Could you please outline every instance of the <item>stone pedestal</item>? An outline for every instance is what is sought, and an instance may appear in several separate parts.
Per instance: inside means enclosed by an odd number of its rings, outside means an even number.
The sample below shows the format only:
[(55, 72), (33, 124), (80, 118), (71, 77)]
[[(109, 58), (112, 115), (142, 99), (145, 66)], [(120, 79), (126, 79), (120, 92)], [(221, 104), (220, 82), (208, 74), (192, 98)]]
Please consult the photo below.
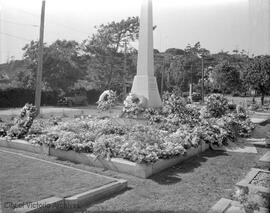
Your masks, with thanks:
[(147, 106), (150, 107), (159, 107), (162, 105), (160, 97), (158, 90), (156, 79), (154, 76), (140, 75), (136, 75), (134, 78), (133, 84), (131, 92), (138, 95), (143, 96), (147, 99)]
[(132, 87), (131, 92), (137, 95), (144, 96), (147, 100), (147, 107), (161, 107), (162, 104), (158, 89), (156, 79), (154, 75), (154, 70), (153, 47), (153, 28), (152, 5), (152, 0), (143, 0), (141, 11), (140, 22), (139, 41), (139, 45), (137, 67), (137, 74), (134, 79)]

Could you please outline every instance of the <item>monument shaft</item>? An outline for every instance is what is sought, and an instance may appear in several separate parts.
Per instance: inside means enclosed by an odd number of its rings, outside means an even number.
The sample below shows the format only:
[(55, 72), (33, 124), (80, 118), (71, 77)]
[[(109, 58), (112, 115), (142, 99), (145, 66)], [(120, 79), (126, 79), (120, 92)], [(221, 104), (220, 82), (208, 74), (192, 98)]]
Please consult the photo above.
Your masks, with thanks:
[(153, 46), (153, 25), (152, 4), (152, 0), (143, 0), (141, 11), (140, 21), (139, 44), (138, 56), (137, 67), (137, 74), (134, 78), (133, 84), (131, 92), (137, 95), (144, 96), (147, 100), (147, 107), (160, 107), (162, 104), (159, 93), (155, 76), (154, 75), (154, 69)]

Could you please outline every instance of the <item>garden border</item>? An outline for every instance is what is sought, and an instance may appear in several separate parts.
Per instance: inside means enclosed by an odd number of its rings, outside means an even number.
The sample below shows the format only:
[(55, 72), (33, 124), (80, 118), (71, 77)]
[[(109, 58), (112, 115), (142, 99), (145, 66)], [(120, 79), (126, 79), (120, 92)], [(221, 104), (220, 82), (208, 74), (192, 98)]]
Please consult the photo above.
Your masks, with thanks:
[[(215, 205), (211, 207), (211, 209), (206, 213), (226, 213), (226, 209), (227, 210), (232, 206), (236, 206), (240, 207), (242, 206), (240, 202), (238, 201), (236, 201), (224, 198), (221, 198)], [(255, 210), (254, 213), (268, 213), (269, 211), (270, 210), (262, 207), (260, 207), (260, 211)]]
[[(27, 204), (20, 208), (15, 209), (14, 212), (17, 213), (41, 213), (60, 212), (58, 211), (64, 212), (65, 208), (69, 209), (73, 209), (75, 210), (91, 204), (103, 198), (122, 191), (127, 188), (127, 181), (122, 179), (119, 179), (119, 180), (115, 182), (109, 183), (100, 187), (78, 194), (66, 198), (52, 197), (31, 203), (34, 205), (28, 204)], [(37, 205), (38, 207), (34, 207), (32, 206)]]
[(261, 193), (261, 194), (265, 196), (270, 197), (270, 188), (268, 188), (261, 186), (257, 186), (253, 184), (250, 183), (255, 177), (259, 172), (263, 172), (268, 173), (270, 174), (270, 171), (264, 170), (263, 169), (251, 168), (251, 170), (242, 181), (239, 182), (235, 185), (241, 188), (246, 188), (247, 186), (249, 190), (252, 191), (257, 191)]
[(85, 153), (80, 153), (73, 151), (65, 151), (58, 149), (50, 148), (46, 145), (38, 146), (30, 144), (25, 141), (21, 140), (13, 140), (11, 141), (0, 139), (0, 146), (8, 148), (20, 149), (26, 151), (54, 156), (62, 160), (67, 160), (72, 162), (79, 163), (92, 166), (104, 168), (122, 173), (126, 173), (138, 177), (143, 178), (147, 178), (154, 174), (155, 174), (170, 167), (182, 162), (187, 159), (198, 154), (203, 152), (209, 148), (209, 144), (203, 142), (196, 148), (192, 147), (188, 149), (185, 155), (177, 157), (170, 159), (161, 159), (156, 162), (152, 164), (140, 164), (129, 161), (124, 159), (118, 158), (113, 158), (109, 160), (98, 158), (94, 155)]

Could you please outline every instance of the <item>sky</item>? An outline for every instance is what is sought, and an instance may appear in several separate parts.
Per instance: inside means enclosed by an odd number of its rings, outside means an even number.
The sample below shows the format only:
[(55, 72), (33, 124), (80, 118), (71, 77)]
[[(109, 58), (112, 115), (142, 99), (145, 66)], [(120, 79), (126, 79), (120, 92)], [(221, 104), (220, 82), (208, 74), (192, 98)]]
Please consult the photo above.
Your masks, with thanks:
[[(202, 46), (212, 52), (225, 51), (231, 51), (235, 49), (241, 50), (243, 49), (248, 50), (249, 46), (248, 11), (248, 0), (153, 0), (153, 23), (158, 26), (154, 32), (154, 48), (164, 51), (165, 49), (174, 47), (183, 49), (189, 44), (194, 44), (199, 40)], [(71, 39), (79, 42), (92, 35), (95, 31), (94, 26), (124, 19), (130, 16), (140, 16), (141, 0), (46, 0), (45, 21), (45, 30), (44, 41), (49, 44), (58, 39)], [(5, 62), (12, 57), (16, 59), (22, 59), (22, 47), (31, 40), (37, 40), (39, 36), (39, 28), (41, 5), (41, 0), (0, 0), (0, 63)]]

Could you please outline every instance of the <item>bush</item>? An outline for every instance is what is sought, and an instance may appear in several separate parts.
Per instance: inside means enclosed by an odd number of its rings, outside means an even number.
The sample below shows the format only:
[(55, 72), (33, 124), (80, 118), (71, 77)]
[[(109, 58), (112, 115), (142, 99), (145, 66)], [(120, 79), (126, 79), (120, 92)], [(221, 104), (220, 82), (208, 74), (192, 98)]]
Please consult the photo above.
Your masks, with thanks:
[[(0, 90), (0, 108), (20, 107), (22, 107), (27, 103), (34, 104), (35, 92), (34, 90), (21, 88), (11, 88), (4, 90)], [(58, 96), (59, 94), (55, 91), (42, 91), (41, 104), (42, 105), (56, 105), (57, 103)]]

